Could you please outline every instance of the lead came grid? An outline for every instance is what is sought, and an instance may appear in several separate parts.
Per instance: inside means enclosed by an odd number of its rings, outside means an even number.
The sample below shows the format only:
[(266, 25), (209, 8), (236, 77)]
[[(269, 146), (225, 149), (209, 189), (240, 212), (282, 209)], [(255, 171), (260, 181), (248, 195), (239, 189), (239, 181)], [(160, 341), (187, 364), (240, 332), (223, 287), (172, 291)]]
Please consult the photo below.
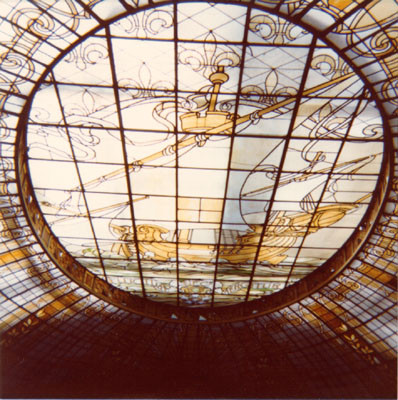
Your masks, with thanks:
[[(278, 17), (250, 7), (197, 3), (195, 13), (186, 5), (164, 6), (121, 19), (80, 43), (56, 65), (35, 96), (28, 126), (29, 166), (41, 208), (54, 233), (77, 260), (115, 286), (159, 300), (186, 305), (208, 305), (244, 301), (283, 289), (319, 267), (341, 247), (359, 223), (370, 201), (380, 167), (383, 147), (380, 115), (362, 83), (338, 55), (306, 31)], [(296, 34), (271, 36), (263, 22), (280, 24)], [(216, 110), (227, 125), (218, 132), (209, 115)], [(217, 88), (210, 76), (228, 77)], [(42, 170), (57, 171), (43, 179)], [(197, 29), (188, 29), (194, 23)], [(178, 31), (173, 24), (177, 19)]]

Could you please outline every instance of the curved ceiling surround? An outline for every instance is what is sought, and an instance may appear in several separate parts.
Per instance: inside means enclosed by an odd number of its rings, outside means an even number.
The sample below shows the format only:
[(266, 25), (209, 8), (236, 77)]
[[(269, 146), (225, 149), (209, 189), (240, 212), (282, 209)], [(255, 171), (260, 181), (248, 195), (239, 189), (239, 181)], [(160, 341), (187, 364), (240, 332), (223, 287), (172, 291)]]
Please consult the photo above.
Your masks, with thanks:
[[(43, 306), (43, 295), (63, 293), (71, 304), (94, 301), (90, 293), (122, 308), (170, 321), (213, 322), (253, 317), (294, 302), (319, 289), (346, 265), (351, 277), (334, 279), (326, 291), (346, 285), (345, 279), (362, 279), (361, 286), (381, 279), (382, 284), (394, 281), (395, 193), (383, 194), (394, 186), (390, 177), (392, 141), (391, 132), (396, 126), (395, 44), (396, 2), (352, 2), (268, 2), (264, 1), (220, 2), (61, 2), (33, 1), (1, 6), (5, 17), (0, 27), (2, 36), (2, 154), (3, 276), (8, 291), (4, 301), (7, 328)], [(25, 280), (34, 283), (15, 299), (13, 285)], [(190, 311), (162, 303), (208, 308)], [(50, 318), (56, 311), (47, 310), (35, 318)], [(209, 308), (240, 302), (237, 307)], [(379, 209), (385, 205), (385, 214), (378, 220)]]

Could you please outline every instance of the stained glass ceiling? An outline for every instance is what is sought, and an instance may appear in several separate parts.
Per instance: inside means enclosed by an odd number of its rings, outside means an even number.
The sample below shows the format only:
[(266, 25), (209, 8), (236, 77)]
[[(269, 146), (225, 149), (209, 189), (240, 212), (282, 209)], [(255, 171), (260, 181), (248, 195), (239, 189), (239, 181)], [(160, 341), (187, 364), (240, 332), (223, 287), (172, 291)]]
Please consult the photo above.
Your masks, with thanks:
[[(153, 389), (154, 376), (169, 377), (156, 390), (181, 395), (181, 390), (170, 391), (170, 382), (177, 388), (195, 387), (199, 376), (207, 378), (202, 394), (228, 393), (261, 398), (274, 393), (277, 398), (293, 396), (335, 398), (396, 398), (396, 322), (398, 211), (397, 157), (398, 111), (398, 45), (397, 40), (398, 4), (395, 0), (280, 0), (230, 0), (228, 4), (244, 3), (303, 25), (311, 33), (324, 40), (324, 48), (347, 60), (375, 101), (383, 118), (384, 154), (379, 180), (361, 223), (341, 248), (313, 272), (285, 289), (260, 299), (225, 307), (189, 308), (145, 300), (155, 294), (167, 300), (165, 292), (153, 289), (137, 296), (112, 286), (75, 261), (51, 232), (44, 219), (45, 205), (36, 203), (29, 179), (29, 163), (35, 161), (23, 140), (26, 135), (29, 115), (34, 120), (29, 102), (38, 96), (40, 84), (51, 79), (54, 58), (66, 60), (72, 44), (96, 33), (87, 33), (98, 25), (104, 30), (106, 23), (155, 5), (175, 3), (177, 7), (185, 1), (145, 0), (67, 0), (15, 0), (1, 2), (0, 41), (0, 152), (0, 215), (1, 219), (0, 320), (3, 367), (2, 392), (18, 398), (39, 397), (52, 391), (57, 398), (66, 386), (72, 388), (62, 397), (92, 396), (87, 384), (95, 382), (95, 393), (131, 393), (131, 382), (140, 381), (145, 393)], [(342, 220), (309, 236), (314, 237), (326, 229), (336, 228), (352, 214), (347, 213)], [(231, 81), (231, 66), (223, 66), (230, 79), (221, 85), (222, 92)], [(236, 130), (231, 138), (258, 136)], [(212, 86), (209, 78), (212, 71), (203, 78), (204, 85)], [(184, 109), (176, 115), (177, 124), (188, 110)], [(178, 158), (178, 163), (194, 152), (196, 148)], [(59, 100), (41, 107), (48, 111)], [(201, 149), (206, 151), (213, 141), (209, 139)], [(54, 126), (63, 126), (62, 114)], [(342, 147), (354, 140), (341, 139)], [(75, 185), (62, 190), (65, 196)], [(75, 123), (67, 128), (85, 128)], [(178, 293), (179, 305), (186, 304)], [(56, 87), (63, 86), (59, 76)], [(135, 208), (145, 201), (133, 202)]]
[(336, 254), (362, 222), (372, 200), (383, 158), (384, 142), (381, 116), (372, 97), (359, 77), (335, 49), (299, 25), (258, 8), (241, 5), (188, 2), (162, 6), (135, 13), (101, 26), (78, 40), (64, 52), (43, 76), (33, 95), (25, 126), (28, 166), (35, 196), (46, 222), (65, 250), (80, 264), (115, 287), (154, 300), (185, 306), (207, 306), (231, 304), (251, 300), (282, 290), (315, 271)]

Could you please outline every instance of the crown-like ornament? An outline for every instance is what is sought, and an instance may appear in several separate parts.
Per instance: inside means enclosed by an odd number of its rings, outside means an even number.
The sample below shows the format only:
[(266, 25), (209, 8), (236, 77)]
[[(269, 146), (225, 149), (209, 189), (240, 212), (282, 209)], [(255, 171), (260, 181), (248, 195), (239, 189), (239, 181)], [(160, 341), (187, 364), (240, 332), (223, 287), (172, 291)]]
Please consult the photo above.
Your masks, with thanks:
[[(204, 114), (197, 112), (188, 112), (180, 116), (180, 119), (183, 132), (192, 133), (205, 133), (212, 129), (233, 121), (234, 114), (224, 111), (216, 111), (215, 109), (220, 88), (222, 84), (228, 81), (229, 77), (224, 71), (224, 66), (218, 66), (217, 71), (211, 74), (209, 78), (213, 85), (213, 89), (208, 108)], [(222, 133), (232, 133), (232, 128), (228, 128)]]

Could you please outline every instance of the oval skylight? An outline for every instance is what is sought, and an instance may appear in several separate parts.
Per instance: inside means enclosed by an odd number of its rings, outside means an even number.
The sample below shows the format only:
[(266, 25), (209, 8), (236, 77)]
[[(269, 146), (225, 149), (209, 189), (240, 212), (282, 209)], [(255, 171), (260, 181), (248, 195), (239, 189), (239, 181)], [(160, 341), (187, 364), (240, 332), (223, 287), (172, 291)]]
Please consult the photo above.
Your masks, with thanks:
[(118, 20), (78, 42), (50, 69), (34, 96), (26, 129), (29, 168), (36, 196), (46, 221), (67, 251), (85, 267), (118, 288), (155, 300), (186, 306), (224, 305), (250, 300), (281, 290), (306, 276), (326, 262), (350, 237), (361, 221), (370, 203), (382, 161), (383, 145), (381, 116), (362, 81), (336, 52), (304, 28), (262, 10), (245, 6), (196, 2), (184, 3), (140, 11)]

